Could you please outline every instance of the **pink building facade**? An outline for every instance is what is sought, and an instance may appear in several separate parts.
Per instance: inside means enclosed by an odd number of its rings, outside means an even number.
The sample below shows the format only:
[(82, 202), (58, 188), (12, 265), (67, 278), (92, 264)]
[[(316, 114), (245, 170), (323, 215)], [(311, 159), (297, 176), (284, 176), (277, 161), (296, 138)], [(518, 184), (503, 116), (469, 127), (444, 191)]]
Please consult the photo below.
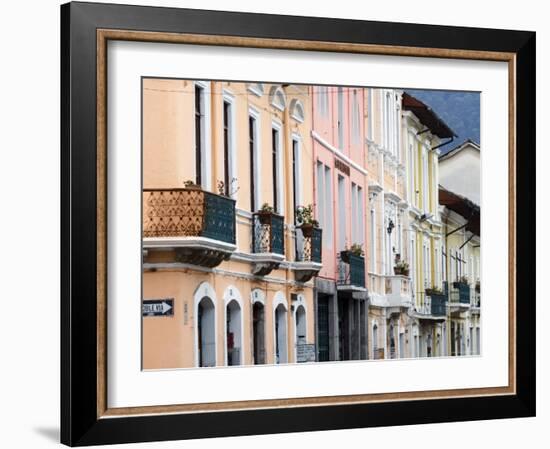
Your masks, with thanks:
[(316, 298), (316, 334), (319, 361), (346, 360), (359, 360), (367, 358), (367, 333), (368, 309), (365, 276), (367, 270), (365, 253), (367, 237), (365, 205), (368, 193), (368, 179), (366, 167), (364, 116), (365, 108), (365, 89), (330, 86), (315, 86), (311, 88), (312, 108), (312, 141), (314, 168), (314, 188), (315, 214), (323, 231), (322, 254), (323, 266), (315, 282)]

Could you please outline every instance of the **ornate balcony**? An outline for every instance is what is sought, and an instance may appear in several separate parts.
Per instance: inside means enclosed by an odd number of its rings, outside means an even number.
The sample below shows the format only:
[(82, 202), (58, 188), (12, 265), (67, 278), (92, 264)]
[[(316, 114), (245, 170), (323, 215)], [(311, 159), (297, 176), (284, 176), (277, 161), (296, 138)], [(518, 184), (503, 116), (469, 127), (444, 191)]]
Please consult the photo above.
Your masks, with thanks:
[(431, 311), (431, 315), (436, 317), (439, 316), (446, 316), (446, 303), (447, 299), (445, 294), (438, 294), (430, 293)]
[(441, 293), (437, 293), (429, 290), (425, 292), (417, 292), (417, 300), (420, 305), (415, 305), (415, 312), (414, 316), (419, 319), (440, 322), (446, 320), (447, 308), (447, 296), (445, 292)]
[(387, 300), (387, 307), (408, 307), (411, 303), (411, 295), (410, 280), (408, 276), (400, 275), (393, 275), (391, 276), (386, 276), (385, 281), (385, 296)]
[(449, 297), (449, 301), (451, 306), (461, 308), (469, 308), (471, 301), (471, 291), (470, 287), (467, 283), (463, 282), (452, 282)]
[(304, 232), (299, 226), (296, 230), (296, 260), (292, 266), (295, 273), (295, 279), (300, 282), (307, 282), (320, 271), (322, 264), (322, 229), (314, 227), (309, 229)]
[(338, 290), (365, 290), (365, 261), (364, 257), (354, 254), (349, 251), (341, 251), (338, 263)]
[(235, 200), (196, 188), (179, 188), (175, 189), (143, 189), (143, 249), (159, 249), (164, 248), (175, 249), (177, 262), (203, 266), (212, 268), (220, 264), (223, 260), (227, 260), (235, 250)]
[(280, 264), (284, 259), (284, 217), (270, 212), (261, 212), (253, 213), (252, 222), (253, 226), (252, 241), (252, 247), (253, 261), (252, 270), (253, 274), (263, 276), (267, 275), (274, 269), (278, 268)]

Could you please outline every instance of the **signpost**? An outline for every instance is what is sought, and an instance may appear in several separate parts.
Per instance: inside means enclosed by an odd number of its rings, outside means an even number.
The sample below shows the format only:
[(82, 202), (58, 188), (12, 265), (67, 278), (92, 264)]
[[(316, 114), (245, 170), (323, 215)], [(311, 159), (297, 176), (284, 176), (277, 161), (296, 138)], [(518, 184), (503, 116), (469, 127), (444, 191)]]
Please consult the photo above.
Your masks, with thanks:
[(315, 344), (298, 344), (296, 354), (297, 352), (297, 363), (310, 362), (315, 362)]
[(157, 316), (174, 316), (174, 298), (165, 298), (161, 299), (143, 300), (142, 305), (142, 316), (146, 317)]

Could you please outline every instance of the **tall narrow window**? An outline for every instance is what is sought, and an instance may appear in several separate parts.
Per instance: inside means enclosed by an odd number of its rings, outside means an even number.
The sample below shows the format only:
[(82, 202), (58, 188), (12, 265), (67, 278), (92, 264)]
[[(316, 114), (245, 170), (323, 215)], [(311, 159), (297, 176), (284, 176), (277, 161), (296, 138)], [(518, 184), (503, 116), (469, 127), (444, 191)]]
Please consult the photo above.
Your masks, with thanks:
[(346, 218), (345, 203), (345, 181), (344, 177), (339, 175), (338, 178), (338, 211), (339, 215), (338, 220), (338, 228), (339, 232), (338, 247), (339, 250), (344, 250), (346, 245), (346, 237), (347, 227)]
[(357, 211), (357, 233), (358, 231), (357, 242), (362, 245), (363, 245), (365, 241), (365, 236), (364, 213), (364, 208), (363, 189), (357, 185), (357, 204), (358, 202)]
[(355, 89), (353, 90), (352, 111), (351, 110), (352, 118), (351, 123), (352, 133), (352, 139), (354, 144), (356, 145), (360, 143), (360, 111), (357, 90)]
[(249, 146), (250, 168), (250, 203), (251, 211), (254, 212), (257, 210), (255, 190), (256, 188), (255, 182), (256, 172), (256, 120), (253, 116), (249, 116)]
[(293, 187), (293, 210), (294, 216), (296, 213), (296, 209), (299, 204), (299, 196), (298, 185), (297, 181), (299, 176), (299, 159), (298, 161), (299, 153), (299, 143), (296, 139), (292, 139), (292, 165)]
[(374, 129), (373, 131), (374, 123), (374, 119), (373, 115), (374, 107), (373, 109), (374, 101), (374, 91), (372, 88), (368, 89), (368, 107), (367, 111), (368, 115), (368, 136), (369, 140), (373, 141), (374, 139)]
[(195, 167), (196, 185), (202, 185), (202, 159), (204, 140), (204, 89), (197, 85), (195, 85)]
[(344, 146), (344, 104), (343, 91), (342, 87), (338, 87), (338, 143), (339, 149), (342, 150)]
[(376, 230), (376, 217), (375, 210), (373, 207), (370, 212), (370, 238), (371, 260), (371, 271), (376, 274), (377, 272), (377, 253)]
[(352, 243), (359, 243), (358, 238), (358, 230), (357, 226), (358, 222), (357, 218), (358, 216), (357, 190), (357, 185), (352, 182), (351, 187), (351, 216), (352, 224), (351, 222), (352, 228)]
[(279, 138), (279, 132), (276, 128), (272, 128), (272, 165), (273, 187), (273, 207), (275, 212), (279, 212), (279, 184), (278, 179), (279, 175), (278, 171), (279, 167), (278, 168)]
[[(331, 168), (325, 165), (324, 169), (325, 179), (324, 183), (325, 191), (325, 218), (324, 218), (326, 230), (326, 238), (323, 238), (323, 244), (326, 244), (328, 248), (332, 248), (333, 236), (333, 222), (334, 218), (333, 213), (333, 193)], [(323, 232), (323, 237), (325, 237), (325, 232)]]
[(230, 171), (230, 155), (231, 135), (230, 124), (231, 104), (228, 102), (223, 102), (223, 127), (224, 159), (223, 163), (224, 167), (224, 187), (225, 195), (229, 196), (231, 190), (230, 187), (232, 181)]

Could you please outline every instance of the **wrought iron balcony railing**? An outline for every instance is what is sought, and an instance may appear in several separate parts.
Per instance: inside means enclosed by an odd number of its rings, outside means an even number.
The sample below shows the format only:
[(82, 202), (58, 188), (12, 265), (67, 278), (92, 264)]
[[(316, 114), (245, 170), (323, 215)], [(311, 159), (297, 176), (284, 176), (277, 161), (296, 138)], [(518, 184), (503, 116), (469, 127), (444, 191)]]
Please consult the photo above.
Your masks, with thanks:
[(252, 252), (257, 253), (272, 253), (284, 255), (284, 217), (273, 213), (267, 213), (257, 212), (253, 214)]
[(307, 282), (320, 271), (322, 260), (322, 229), (315, 227), (311, 227), (305, 232), (298, 226), (295, 233), (295, 261), (294, 268), (296, 280), (300, 282)]
[(204, 237), (232, 244), (235, 244), (235, 200), (199, 189), (184, 188), (176, 189), (144, 189), (144, 214), (143, 237)]
[(311, 231), (312, 232), (305, 235), (297, 227), (296, 246), (296, 260), (300, 262), (309, 262), (322, 263), (322, 229), (314, 227)]
[(143, 189), (143, 227), (144, 247), (150, 247), (170, 245), (176, 249), (177, 257), (180, 262), (213, 267), (226, 260), (235, 249), (235, 200), (206, 191), (199, 188), (178, 188), (176, 189)]
[(365, 261), (364, 257), (352, 253), (348, 251), (342, 251), (340, 254), (340, 259), (338, 265), (338, 285), (348, 285), (363, 288), (365, 287)]
[(431, 316), (446, 316), (446, 305), (447, 299), (446, 295), (442, 294), (438, 294), (430, 293), (431, 303)]
[(470, 300), (471, 291), (470, 287), (467, 283), (463, 282), (452, 282), (451, 287), (449, 299), (451, 303), (455, 304), (466, 305), (470, 305), (471, 299)]

